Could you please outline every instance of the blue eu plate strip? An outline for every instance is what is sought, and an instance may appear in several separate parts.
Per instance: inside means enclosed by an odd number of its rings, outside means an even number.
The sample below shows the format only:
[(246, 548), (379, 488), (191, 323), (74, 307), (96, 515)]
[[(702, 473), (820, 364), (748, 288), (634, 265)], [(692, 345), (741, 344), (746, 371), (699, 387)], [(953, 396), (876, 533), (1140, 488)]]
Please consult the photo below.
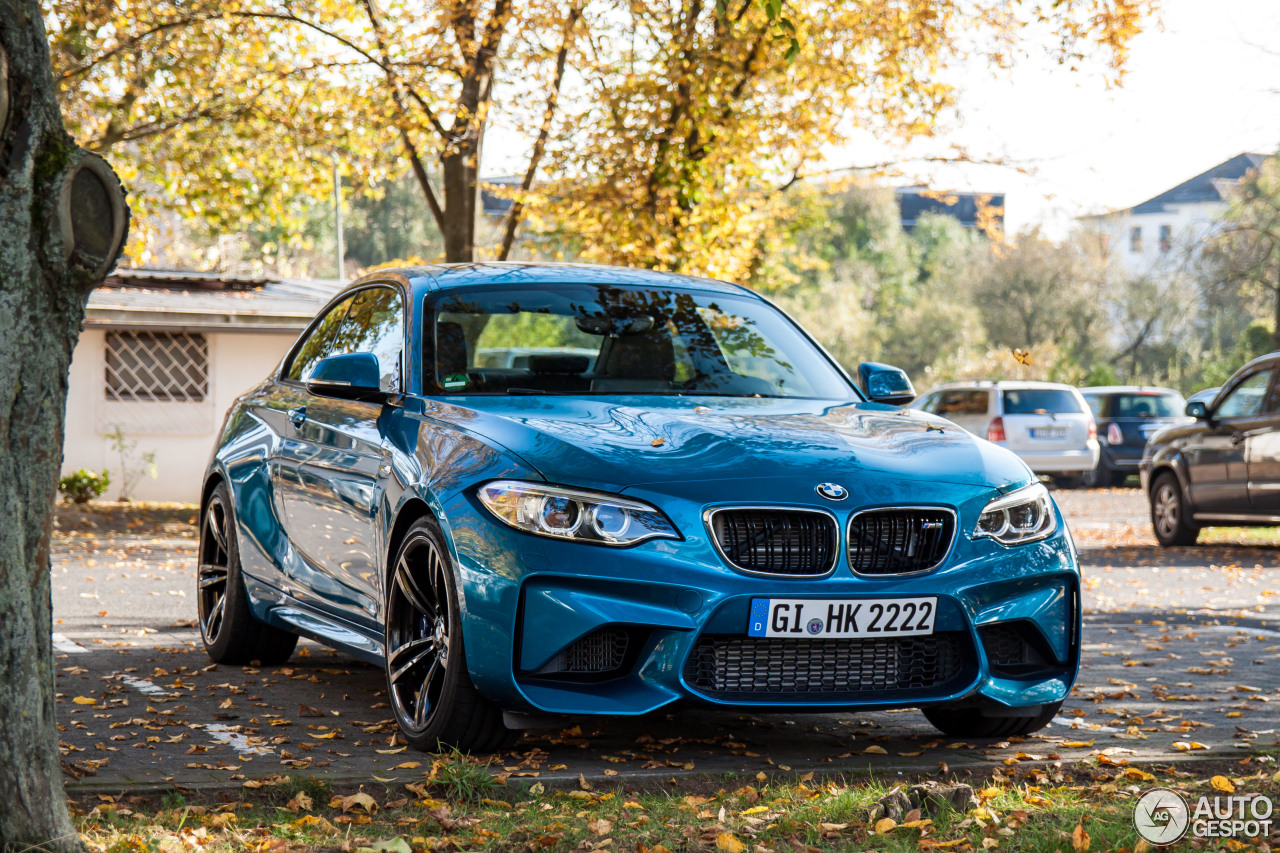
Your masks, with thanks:
[(748, 630), (748, 636), (765, 637), (770, 600), (766, 599), (753, 599), (749, 621)]

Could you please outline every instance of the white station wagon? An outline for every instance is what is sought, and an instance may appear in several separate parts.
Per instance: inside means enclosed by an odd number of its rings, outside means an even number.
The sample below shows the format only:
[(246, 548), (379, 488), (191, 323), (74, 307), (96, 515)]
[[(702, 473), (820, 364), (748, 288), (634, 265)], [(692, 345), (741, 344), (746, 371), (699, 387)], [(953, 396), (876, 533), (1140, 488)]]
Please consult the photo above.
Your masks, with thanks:
[(1084, 473), (1094, 469), (1100, 459), (1095, 420), (1079, 391), (1066, 384), (1026, 381), (984, 381), (952, 383), (935, 388), (915, 402), (912, 407), (949, 419), (967, 431), (1008, 448), (1020, 457), (1035, 473), (1049, 475), (1070, 485), (1077, 484)]

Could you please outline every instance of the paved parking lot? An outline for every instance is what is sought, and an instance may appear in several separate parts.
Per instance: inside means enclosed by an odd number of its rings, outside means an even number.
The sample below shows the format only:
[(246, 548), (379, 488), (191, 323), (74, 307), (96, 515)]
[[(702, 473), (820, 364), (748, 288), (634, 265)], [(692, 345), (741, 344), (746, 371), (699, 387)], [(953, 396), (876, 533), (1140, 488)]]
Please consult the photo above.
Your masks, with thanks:
[[(1020, 743), (965, 743), (939, 736), (917, 711), (796, 716), (719, 714), (684, 709), (637, 719), (575, 719), (558, 728), (529, 732), (514, 749), (497, 757), (494, 767), (514, 779), (610, 781), (707, 773), (918, 772), (1050, 759), (1078, 760), (1101, 753), (1106, 761), (1166, 760), (1197, 755), (1236, 760), (1275, 751), (1280, 725), (1280, 611), (1277, 604), (1280, 547), (1265, 536), (1236, 536), (1237, 543), (1159, 550), (1146, 527), (1146, 503), (1136, 489), (1057, 493), (1083, 554), (1086, 599), (1084, 668), (1072, 698), (1054, 725)], [(290, 771), (342, 781), (414, 781), (430, 768), (430, 757), (408, 751), (396, 742), (381, 671), (306, 641), (284, 668), (213, 667), (199, 646), (193, 590), (194, 530), (179, 523), (156, 529), (97, 531), (85, 517), (59, 536), (53, 575), (61, 739), (71, 787), (110, 790), (133, 786), (226, 786)]]

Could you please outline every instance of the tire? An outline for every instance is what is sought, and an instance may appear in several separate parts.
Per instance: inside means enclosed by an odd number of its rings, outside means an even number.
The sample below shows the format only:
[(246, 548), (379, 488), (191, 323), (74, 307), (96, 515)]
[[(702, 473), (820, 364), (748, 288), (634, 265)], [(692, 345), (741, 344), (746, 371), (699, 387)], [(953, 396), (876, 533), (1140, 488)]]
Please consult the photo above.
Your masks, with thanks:
[(388, 578), (384, 628), (385, 668), (389, 698), (402, 738), (417, 750), (434, 751), (450, 747), (466, 752), (490, 752), (511, 744), (520, 734), (505, 728), (501, 709), (481, 696), (472, 683), (467, 668), (460, 621), (459, 597), (448, 551), (435, 520), (425, 517), (414, 524), (407, 532), (394, 558)]
[(1026, 716), (1000, 717), (985, 716), (978, 708), (957, 708), (942, 706), (922, 709), (925, 716), (933, 726), (946, 735), (967, 738), (989, 738), (1025, 735), (1039, 730), (1048, 725), (1059, 712), (1063, 702), (1057, 702), (1047, 706), (1038, 714)]
[(198, 620), (207, 653), (215, 663), (240, 665), (244, 664), (277, 665), (287, 661), (295, 649), (298, 637), (294, 634), (263, 623), (252, 615), (242, 578), (233, 511), (229, 491), (225, 483), (220, 483), (210, 497), (203, 514), (198, 552), (197, 589)]
[(1096, 468), (1086, 472), (1082, 476), (1082, 482), (1086, 488), (1110, 488), (1117, 485), (1117, 473), (1106, 467), (1104, 463), (1100, 462)]
[(1059, 488), (1066, 490), (1072, 490), (1080, 488), (1084, 482), (1084, 476), (1081, 474), (1057, 474), (1052, 476), (1055, 485)]
[(1164, 471), (1157, 476), (1152, 484), (1149, 497), (1153, 530), (1160, 545), (1167, 547), (1174, 546), (1190, 546), (1196, 543), (1201, 528), (1188, 522), (1187, 518), (1188, 512), (1177, 477), (1172, 471)]

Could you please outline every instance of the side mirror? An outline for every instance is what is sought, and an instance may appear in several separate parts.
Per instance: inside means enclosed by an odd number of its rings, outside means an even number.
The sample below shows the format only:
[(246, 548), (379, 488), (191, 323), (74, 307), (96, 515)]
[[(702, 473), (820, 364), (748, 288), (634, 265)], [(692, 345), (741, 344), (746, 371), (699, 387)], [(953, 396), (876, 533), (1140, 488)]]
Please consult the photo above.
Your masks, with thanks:
[(1208, 420), (1209, 415), (1206, 403), (1202, 401), (1193, 401), (1186, 404), (1184, 411), (1186, 415), (1194, 418), (1198, 420)]
[(898, 368), (879, 363), (863, 362), (858, 369), (859, 376), (864, 392), (871, 401), (899, 405), (910, 403), (917, 396), (911, 383), (905, 372)]
[(377, 357), (370, 353), (351, 353), (327, 357), (319, 361), (306, 382), (308, 390), (317, 395), (347, 399), (383, 402), (389, 395), (381, 389), (381, 370)]

